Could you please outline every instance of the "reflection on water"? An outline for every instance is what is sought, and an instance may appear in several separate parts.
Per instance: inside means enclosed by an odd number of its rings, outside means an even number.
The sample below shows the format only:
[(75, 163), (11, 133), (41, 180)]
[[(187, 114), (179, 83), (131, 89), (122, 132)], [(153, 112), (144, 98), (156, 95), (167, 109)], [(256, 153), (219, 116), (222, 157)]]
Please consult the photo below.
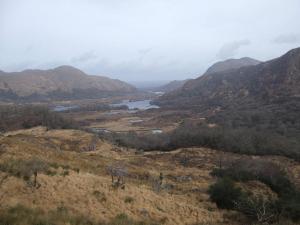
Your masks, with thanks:
[(119, 106), (126, 105), (130, 110), (135, 109), (143, 110), (155, 108), (159, 108), (159, 106), (155, 105), (151, 105), (150, 102), (150, 100), (131, 101), (127, 100), (123, 100), (121, 103), (113, 104), (111, 105), (114, 106)]
[(139, 123), (144, 121), (141, 119), (137, 119), (135, 120), (129, 120), (130, 123)]
[(73, 109), (79, 108), (79, 106), (78, 105), (66, 106), (58, 105), (60, 106), (55, 106), (52, 110), (56, 112), (61, 112)]
[(110, 133), (112, 132), (104, 128), (99, 128), (95, 127), (90, 129), (93, 130), (91, 131), (98, 133)]
[(163, 131), (159, 129), (154, 129), (153, 131), (152, 129), (152, 134), (159, 134), (163, 133)]

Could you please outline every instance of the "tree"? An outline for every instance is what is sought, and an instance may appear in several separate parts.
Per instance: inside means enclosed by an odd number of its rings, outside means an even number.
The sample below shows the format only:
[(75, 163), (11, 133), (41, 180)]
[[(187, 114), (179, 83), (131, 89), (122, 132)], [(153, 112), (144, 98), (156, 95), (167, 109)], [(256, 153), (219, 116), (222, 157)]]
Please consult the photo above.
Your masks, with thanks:
[[(108, 174), (111, 176), (112, 185), (116, 187), (120, 187), (124, 189), (125, 187), (125, 176), (127, 176), (127, 171), (126, 167), (122, 164), (120, 163), (116, 163), (118, 164), (113, 164), (108, 166), (107, 169)], [(116, 183), (115, 181), (115, 176), (117, 179)]]
[(33, 185), (35, 188), (39, 188), (40, 186), (40, 185), (37, 180), (38, 174), (38, 173), (43, 172), (47, 170), (48, 170), (48, 165), (44, 162), (36, 159), (32, 159), (32, 160), (25, 162), (24, 167), (24, 177), (28, 178), (29, 179), (32, 175), (34, 176)]
[(239, 199), (242, 194), (241, 188), (235, 187), (234, 183), (231, 179), (227, 178), (220, 178), (215, 184), (211, 185), (208, 192), (212, 201), (216, 203), (219, 208), (226, 209), (233, 209), (235, 206), (235, 202)]
[(262, 196), (244, 196), (235, 201), (234, 202), (234, 203), (236, 210), (241, 212), (247, 216), (248, 217), (255, 220), (260, 223), (265, 224), (263, 223), (268, 224), (268, 223), (273, 222), (278, 219), (279, 213), (276, 207), (275, 201), (273, 201), (269, 199), (267, 199)]

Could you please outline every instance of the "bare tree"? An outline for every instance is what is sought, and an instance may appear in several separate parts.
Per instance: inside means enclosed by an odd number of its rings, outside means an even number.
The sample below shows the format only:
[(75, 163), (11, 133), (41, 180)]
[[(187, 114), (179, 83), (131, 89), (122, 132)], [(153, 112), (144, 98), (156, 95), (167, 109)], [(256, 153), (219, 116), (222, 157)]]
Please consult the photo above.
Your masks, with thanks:
[(264, 198), (261, 196), (252, 196), (250, 197), (246, 197), (239, 200), (235, 202), (234, 203), (237, 210), (243, 213), (250, 218), (251, 218), (263, 224), (268, 224), (272, 222), (278, 218), (279, 213), (275, 210), (274, 205), (272, 200)]
[[(112, 164), (107, 167), (107, 171), (108, 173), (111, 177), (112, 185), (115, 187), (120, 187), (124, 189), (125, 187), (125, 177), (128, 175), (126, 167), (122, 163), (118, 163), (116, 164)], [(117, 179), (115, 182), (115, 178)]]
[(24, 168), (24, 176), (27, 176), (29, 179), (33, 174), (34, 178), (33, 183), (33, 187), (38, 188), (41, 186), (38, 182), (37, 177), (38, 177), (38, 173), (46, 171), (48, 169), (48, 165), (44, 162), (36, 159), (33, 159), (25, 163)]

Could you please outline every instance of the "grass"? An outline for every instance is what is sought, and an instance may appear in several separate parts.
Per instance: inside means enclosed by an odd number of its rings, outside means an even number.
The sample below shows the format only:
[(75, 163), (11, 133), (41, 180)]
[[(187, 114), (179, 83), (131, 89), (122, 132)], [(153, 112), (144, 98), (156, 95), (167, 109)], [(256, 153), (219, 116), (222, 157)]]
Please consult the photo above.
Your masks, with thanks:
[(107, 200), (107, 199), (104, 193), (97, 190), (96, 189), (93, 193), (93, 194), (97, 199), (98, 200), (101, 202), (106, 202)]
[(6, 210), (0, 212), (0, 225), (56, 225), (60, 224), (79, 225), (157, 225), (156, 223), (140, 221), (135, 221), (131, 219), (125, 214), (118, 214), (115, 218), (108, 222), (95, 221), (84, 216), (71, 214), (68, 209), (60, 207), (57, 208), (57, 210), (46, 213), (40, 209), (32, 209), (21, 205), (17, 205)]
[(126, 196), (124, 200), (125, 203), (130, 203), (134, 202), (134, 198), (129, 196)]

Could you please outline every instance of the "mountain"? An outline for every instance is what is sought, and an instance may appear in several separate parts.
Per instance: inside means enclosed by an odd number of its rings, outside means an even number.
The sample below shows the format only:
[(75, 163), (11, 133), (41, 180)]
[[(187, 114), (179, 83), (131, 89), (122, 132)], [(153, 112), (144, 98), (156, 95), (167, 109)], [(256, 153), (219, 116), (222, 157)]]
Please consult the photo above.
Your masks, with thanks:
[(167, 93), (173, 91), (182, 87), (188, 80), (188, 79), (186, 80), (175, 80), (168, 83), (162, 86), (155, 88), (154, 91), (157, 91)]
[(249, 102), (264, 103), (262, 104), (290, 99), (299, 99), (300, 95), (300, 48), (292, 50), (280, 57), (267, 62), (261, 63), (256, 65), (248, 66), (217, 72), (210, 72), (214, 69), (209, 69), (207, 73), (197, 79), (189, 81), (179, 90), (165, 95), (160, 98), (157, 103), (161, 105), (177, 106), (180, 105), (187, 107), (208, 106), (223, 106), (233, 104), (235, 103), (242, 104)]
[(223, 61), (217, 62), (207, 69), (206, 74), (214, 73), (223, 71), (236, 69), (247, 66), (256, 65), (262, 62), (248, 57), (243, 57), (245, 58), (235, 59), (230, 59)]
[(27, 70), (20, 72), (11, 72), (13, 73), (0, 72), (0, 100), (9, 100), (20, 99), (29, 100), (60, 99), (94, 98), (112, 95), (128, 93), (136, 91), (136, 88), (122, 81), (101, 76), (93, 76), (85, 74), (83, 71), (70, 66), (61, 66), (54, 69), (46, 70)]
[[(243, 57), (245, 58), (235, 59), (230, 59), (223, 61), (218, 62), (214, 64), (210, 67), (207, 70), (204, 75), (211, 74), (209, 73), (214, 73), (223, 71), (237, 69), (246, 66), (256, 65), (262, 62), (259, 61), (248, 57)], [(180, 88), (191, 79), (188, 79), (184, 80), (175, 80), (168, 83), (153, 90), (158, 91), (168, 93)]]

